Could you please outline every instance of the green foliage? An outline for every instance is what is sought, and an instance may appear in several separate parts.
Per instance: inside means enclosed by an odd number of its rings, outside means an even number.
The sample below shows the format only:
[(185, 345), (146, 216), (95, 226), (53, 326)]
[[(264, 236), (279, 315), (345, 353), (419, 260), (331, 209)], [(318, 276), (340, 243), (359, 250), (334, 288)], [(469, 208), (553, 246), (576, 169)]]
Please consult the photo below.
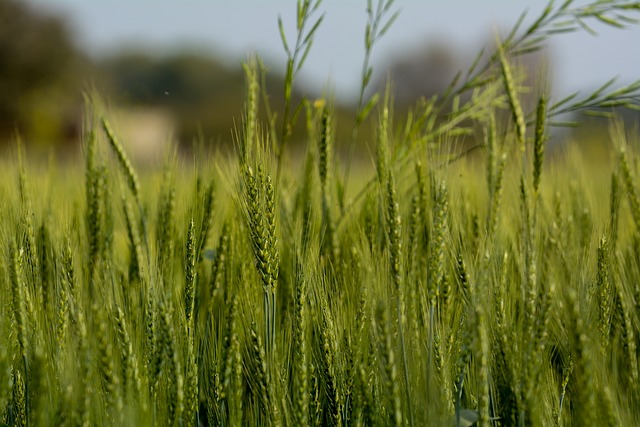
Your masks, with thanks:
[(3, 0), (0, 4), (0, 62), (2, 70), (0, 77), (0, 143), (5, 143), (17, 130), (26, 137), (31, 145), (45, 144), (52, 140), (67, 142), (66, 139), (75, 137), (78, 106), (83, 82), (76, 77), (89, 70), (89, 60), (80, 53), (74, 44), (69, 29), (62, 20), (49, 14), (36, 11), (24, 2), (13, 0)]
[[(361, 172), (362, 190), (341, 198), (340, 168), (333, 150), (332, 105), (303, 103), (307, 113), (307, 152), (302, 170), (283, 166), (280, 184), (273, 179), (282, 152), (271, 153), (271, 131), (262, 129), (255, 102), (259, 89), (257, 62), (247, 66), (247, 97), (243, 127), (237, 136), (237, 162), (219, 158), (191, 169), (169, 157), (161, 173), (137, 172), (95, 100), (87, 108), (84, 169), (71, 167), (64, 179), (53, 170), (41, 174), (19, 161), (0, 170), (2, 180), (16, 184), (0, 188), (1, 211), (0, 314), (0, 418), (8, 425), (239, 425), (467, 425), (636, 425), (640, 422), (639, 351), (640, 252), (637, 139), (614, 126), (611, 137), (620, 153), (614, 163), (585, 161), (579, 151), (568, 148), (565, 156), (545, 157), (544, 143), (554, 103), (545, 96), (537, 104), (535, 130), (528, 132), (507, 55), (519, 38), (508, 37), (498, 49), (499, 79), (476, 85), (473, 97), (454, 108), (449, 125), (426, 121), (407, 132), (394, 131), (389, 95), (380, 108), (374, 165)], [(450, 147), (463, 120), (473, 120), (484, 133), (486, 151), (477, 158), (454, 157)], [(512, 124), (500, 124), (498, 108), (511, 110)], [(299, 20), (308, 14), (311, 3), (299, 2)], [(436, 107), (427, 103), (419, 116), (428, 116)]]

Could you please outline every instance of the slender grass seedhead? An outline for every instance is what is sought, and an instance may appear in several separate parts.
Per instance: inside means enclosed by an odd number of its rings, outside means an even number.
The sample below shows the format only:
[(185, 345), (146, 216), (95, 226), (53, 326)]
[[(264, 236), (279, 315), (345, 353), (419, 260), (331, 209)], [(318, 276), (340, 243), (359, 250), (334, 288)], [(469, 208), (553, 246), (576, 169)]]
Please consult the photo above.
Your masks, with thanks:
[(166, 371), (167, 375), (167, 398), (168, 402), (167, 413), (167, 424), (172, 425), (175, 423), (181, 423), (184, 412), (184, 378), (173, 322), (172, 315), (170, 309), (166, 307), (164, 303), (160, 303), (158, 307), (158, 330), (157, 355), (159, 359), (157, 363), (158, 377), (162, 371)]
[(130, 259), (129, 272), (129, 284), (143, 284), (143, 270), (145, 266), (144, 262), (142, 245), (138, 228), (137, 223), (134, 219), (130, 204), (127, 199), (123, 195), (122, 199), (128, 238), (129, 240)]
[(293, 416), (295, 425), (304, 426), (309, 425), (309, 399), (311, 394), (309, 380), (309, 366), (307, 344), (307, 312), (308, 308), (306, 295), (307, 289), (306, 281), (302, 271), (300, 270), (297, 275), (297, 283), (295, 305), (295, 317), (293, 343), (294, 341), (294, 360), (293, 369), (295, 369), (293, 380)]
[(303, 182), (298, 198), (300, 204), (302, 229), (300, 242), (300, 246), (303, 254), (306, 254), (312, 237), (313, 217), (314, 213), (313, 209), (314, 169), (315, 160), (313, 152), (310, 150), (306, 157)]
[(498, 55), (500, 62), (503, 82), (512, 116), (513, 121), (515, 125), (517, 142), (519, 148), (523, 153), (525, 150), (526, 123), (521, 104), (518, 97), (518, 93), (514, 79), (511, 66), (509, 62), (502, 42), (498, 42)]
[(85, 196), (86, 198), (86, 222), (87, 236), (89, 247), (88, 261), (90, 272), (89, 277), (91, 277), (102, 248), (102, 243), (100, 237), (103, 233), (103, 215), (104, 210), (103, 201), (103, 186), (102, 184), (103, 176), (100, 171), (102, 166), (98, 163), (97, 144), (97, 137), (93, 125), (90, 125), (89, 134), (85, 136), (86, 158)]
[(544, 96), (539, 99), (536, 112), (536, 119), (534, 143), (533, 170), (533, 186), (535, 194), (538, 194), (543, 163), (546, 138), (545, 130), (546, 130), (547, 98)]
[(39, 228), (37, 235), (37, 252), (39, 256), (38, 264), (40, 268), (39, 276), (41, 281), (40, 285), (41, 289), (41, 293), (44, 315), (48, 322), (52, 321), (50, 315), (52, 311), (53, 295), (55, 280), (56, 255), (52, 243), (51, 233), (46, 221), (43, 221)]
[(487, 156), (486, 157), (486, 171), (487, 187), (489, 190), (490, 198), (493, 197), (496, 175), (497, 159), (498, 152), (497, 141), (496, 117), (492, 114), (489, 117), (489, 122), (485, 131), (485, 140)]
[(379, 121), (377, 133), (376, 148), (376, 168), (378, 180), (382, 186), (389, 175), (390, 162), (389, 143), (389, 126), (390, 124), (389, 109), (387, 105), (385, 105), (382, 110), (381, 116)]
[(186, 367), (184, 391), (184, 417), (187, 425), (194, 425), (197, 421), (197, 415), (199, 404), (199, 380), (198, 376), (199, 370), (196, 358), (196, 351), (193, 336), (188, 336), (186, 340), (186, 353), (185, 361)]
[(491, 425), (489, 416), (490, 412), (490, 358), (491, 358), (490, 349), (489, 335), (487, 327), (487, 319), (483, 309), (480, 305), (476, 310), (476, 338), (477, 336), (476, 353), (478, 356), (477, 364), (478, 372), (478, 411), (479, 415), (478, 420), (478, 425), (485, 426)]
[[(230, 360), (231, 370), (227, 391), (229, 398), (229, 426), (238, 427), (242, 425), (243, 413), (244, 388), (243, 375), (243, 362), (240, 347), (239, 334), (236, 332), (231, 335), (231, 344), (227, 356)], [(225, 375), (225, 381), (228, 379)]]
[(389, 246), (390, 262), (390, 271), (393, 284), (396, 292), (400, 293), (402, 291), (401, 286), (402, 274), (402, 253), (401, 230), (401, 219), (398, 206), (395, 185), (395, 181), (392, 173), (389, 173), (387, 180), (386, 202), (387, 216), (386, 214), (387, 224), (387, 237)]
[[(95, 316), (97, 323), (96, 328), (97, 348), (99, 356), (98, 369), (102, 386), (102, 394), (105, 401), (107, 411), (119, 414), (122, 412), (122, 397), (120, 393), (120, 379), (114, 363), (115, 358), (110, 331), (105, 314), (96, 310)], [(109, 421), (117, 422), (116, 418)]]
[(20, 427), (25, 427), (29, 425), (27, 407), (27, 394), (24, 374), (19, 370), (15, 370), (13, 373), (13, 388), (12, 415), (13, 416), (12, 425)]
[(120, 353), (120, 377), (126, 400), (132, 399), (141, 405), (145, 405), (141, 395), (142, 391), (142, 382), (138, 366), (138, 361), (134, 352), (133, 345), (129, 328), (124, 312), (118, 305), (116, 308), (116, 327), (118, 346)]
[(339, 352), (335, 326), (331, 312), (325, 300), (322, 309), (322, 328), (320, 334), (321, 352), (321, 356), (323, 371), (323, 377), (328, 408), (328, 422), (333, 425), (338, 426), (343, 426), (342, 413), (343, 408), (342, 391), (339, 387), (341, 379), (341, 371), (339, 365)]
[(197, 255), (196, 251), (195, 230), (195, 224), (193, 219), (190, 220), (186, 241), (185, 256), (185, 288), (184, 292), (185, 304), (185, 315), (187, 328), (191, 330), (192, 323), (192, 319), (194, 308), (195, 294), (197, 274), (197, 270), (196, 259)]
[(593, 425), (595, 420), (595, 415), (591, 409), (595, 404), (594, 378), (590, 374), (592, 367), (591, 359), (588, 350), (588, 339), (578, 303), (578, 298), (577, 293), (573, 290), (569, 290), (567, 294), (567, 300), (570, 322), (571, 344), (572, 350), (575, 355), (576, 394), (575, 399), (574, 420), (581, 425)]
[(507, 157), (504, 152), (498, 162), (496, 176), (493, 189), (491, 192), (488, 220), (488, 235), (493, 237), (497, 231), (498, 221), (498, 216), (500, 209), (502, 199), (504, 175)]
[(255, 382), (257, 398), (260, 406), (261, 419), (268, 423), (274, 423), (279, 417), (278, 413), (277, 402), (273, 401), (272, 392), (272, 385), (268, 369), (267, 358), (263, 344), (257, 332), (255, 323), (253, 323), (250, 329), (251, 354), (255, 368)]
[(332, 141), (331, 142), (332, 134), (331, 116), (329, 108), (325, 105), (322, 109), (320, 124), (320, 129), (318, 147), (318, 151), (319, 155), (318, 160), (318, 168), (321, 186), (323, 190), (323, 193), (327, 191), (327, 182), (329, 174), (329, 168), (331, 163)]
[(612, 292), (609, 279), (609, 264), (608, 243), (605, 237), (601, 237), (597, 251), (597, 266), (596, 289), (599, 304), (598, 311), (598, 323), (601, 336), (601, 350), (604, 353), (609, 343), (611, 327), (612, 297)]
[(616, 318), (616, 322), (619, 328), (622, 347), (625, 355), (622, 358), (626, 375), (623, 377), (629, 384), (634, 393), (638, 393), (638, 381), (640, 377), (638, 362), (636, 338), (636, 329), (633, 324), (634, 320), (632, 319), (634, 308), (630, 307), (629, 299), (625, 295), (623, 285), (617, 281), (613, 283), (615, 292), (615, 306), (612, 308), (613, 312), (612, 316)]
[(238, 343), (238, 327), (239, 305), (237, 295), (231, 294), (228, 301), (229, 309), (227, 317), (226, 328), (223, 343), (223, 362), (222, 391), (221, 398), (229, 396), (233, 386), (240, 386), (234, 383), (234, 355), (234, 351), (238, 351), (232, 347)]
[(252, 155), (257, 134), (258, 122), (258, 99), (260, 88), (258, 74), (258, 70), (257, 59), (252, 56), (248, 62), (243, 64), (245, 75), (246, 96), (244, 116), (243, 131), (241, 142), (241, 158), (240, 160), (242, 165), (248, 165)]
[(10, 273), (12, 300), (13, 319), (15, 323), (16, 334), (19, 346), (20, 355), (25, 358), (27, 354), (27, 329), (28, 331), (26, 308), (26, 296), (27, 288), (23, 278), (23, 262), (24, 252), (22, 249), (18, 250), (13, 244), (9, 246), (10, 266)]
[(390, 400), (391, 406), (389, 413), (389, 425), (393, 425), (398, 427), (403, 425), (403, 418), (400, 394), (400, 387), (397, 378), (397, 371), (391, 333), (385, 308), (380, 304), (376, 312), (376, 322), (377, 332), (381, 345), (381, 353), (384, 369), (384, 378), (385, 392)]
[(260, 166), (255, 174), (251, 167), (246, 167), (243, 172), (245, 191), (245, 208), (253, 250), (256, 269), (261, 278), (264, 292), (263, 301), (265, 321), (265, 339), (267, 354), (271, 357), (275, 346), (276, 324), (276, 293), (280, 264), (280, 260), (276, 230), (275, 193), (274, 187), (270, 176), (265, 174)]
[(618, 174), (614, 171), (611, 176), (610, 195), (609, 224), (608, 222), (609, 230), (609, 238), (611, 242), (610, 247), (615, 250), (618, 238), (618, 232), (620, 220), (620, 216), (619, 212), (620, 208), (620, 186)]
[(212, 305), (218, 293), (222, 291), (225, 280), (225, 273), (227, 270), (227, 266), (230, 247), (230, 227), (229, 223), (225, 223), (219, 238), (211, 268), (209, 287), (209, 296), (210, 305), (209, 309), (213, 309)]
[(440, 292), (440, 279), (444, 276), (445, 260), (446, 242), (448, 215), (448, 193), (445, 184), (441, 183), (436, 190), (433, 218), (433, 229), (428, 264), (428, 276), (427, 280), (428, 298), (431, 307), (435, 307), (436, 300)]
[(156, 223), (156, 234), (157, 262), (161, 271), (163, 279), (168, 282), (172, 274), (171, 267), (173, 259), (175, 245), (174, 241), (175, 227), (174, 223), (175, 219), (176, 203), (176, 190), (172, 180), (172, 176), (169, 166), (165, 164), (163, 174), (162, 185), (158, 202), (158, 207)]
[(116, 156), (118, 163), (124, 174), (128, 186), (133, 195), (137, 205), (140, 205), (140, 186), (138, 177), (123, 147), (117, 138), (106, 118), (102, 116), (101, 121), (102, 127), (107, 137), (110, 146)]

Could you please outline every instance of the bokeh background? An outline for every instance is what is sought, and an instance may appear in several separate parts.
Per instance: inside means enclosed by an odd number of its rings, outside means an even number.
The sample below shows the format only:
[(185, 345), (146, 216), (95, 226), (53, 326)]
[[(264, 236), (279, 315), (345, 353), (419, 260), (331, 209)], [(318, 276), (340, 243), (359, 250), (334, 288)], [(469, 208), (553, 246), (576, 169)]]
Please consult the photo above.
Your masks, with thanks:
[[(186, 151), (196, 140), (215, 149), (232, 145), (232, 130), (241, 117), (244, 90), (242, 63), (252, 53), (257, 53), (268, 67), (266, 85), (272, 107), (277, 111), (283, 106), (283, 77), (286, 58), (278, 30), (278, 16), (282, 19), (289, 40), (295, 37), (295, 1), (275, 0), (157, 1), (145, 0), (0, 0), (0, 145), (5, 148), (19, 137), (34, 152), (55, 152), (59, 158), (73, 158), (78, 151), (82, 125), (83, 92), (95, 88), (110, 105), (115, 125), (138, 161), (151, 161), (161, 156), (166, 143), (176, 143)], [(383, 89), (388, 76), (393, 79), (397, 112), (410, 107), (422, 96), (430, 97), (443, 91), (455, 73), (468, 66), (480, 48), (494, 44), (496, 34), (506, 33), (526, 9), (529, 22), (547, 5), (545, 1), (505, 0), (397, 0), (394, 7), (400, 11), (399, 18), (373, 50), (374, 75), (368, 94)], [(334, 96), (340, 129), (349, 132), (361, 81), (367, 0), (324, 0), (317, 15), (325, 14), (308, 58), (295, 83), (295, 98)], [(533, 75), (546, 68), (552, 76), (553, 92), (558, 98), (576, 91), (589, 92), (614, 76), (619, 86), (640, 79), (640, 25), (621, 30), (595, 24), (596, 36), (583, 32), (561, 35), (549, 40), (548, 49), (528, 59)]]

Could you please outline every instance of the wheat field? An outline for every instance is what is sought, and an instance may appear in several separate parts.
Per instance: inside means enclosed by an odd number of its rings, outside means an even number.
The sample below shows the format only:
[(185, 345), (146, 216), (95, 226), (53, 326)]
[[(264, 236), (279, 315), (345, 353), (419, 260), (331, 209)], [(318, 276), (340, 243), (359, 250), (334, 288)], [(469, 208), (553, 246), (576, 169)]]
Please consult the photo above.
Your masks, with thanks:
[[(640, 8), (635, 2), (597, 1), (585, 6), (551, 3), (528, 25), (518, 24), (510, 36), (500, 41), (485, 65), (479, 62), (441, 98), (420, 101), (406, 116), (394, 114), (392, 89), (366, 100), (370, 50), (395, 20), (393, 1), (369, 2), (365, 63), (352, 141), (336, 141), (331, 98), (291, 105), (291, 88), (317, 27), (319, 1), (298, 1), (298, 42), (285, 46), (289, 57), (284, 95), (288, 106), (280, 121), (260, 122), (262, 65), (255, 57), (246, 62), (246, 105), (235, 133), (235, 154), (230, 158), (199, 153), (195, 162), (167, 151), (162, 169), (137, 171), (110, 123), (109, 110), (95, 93), (87, 93), (82, 164), (44, 167), (32, 164), (21, 147), (0, 168), (0, 338), (0, 418), (5, 425), (226, 426), (450, 426), (631, 426), (640, 423), (639, 356), (640, 270), (640, 201), (638, 181), (638, 136), (612, 119), (603, 160), (587, 156), (581, 144), (570, 144), (550, 154), (548, 140), (557, 117), (567, 112), (637, 106), (639, 83), (613, 89), (609, 83), (591, 94), (557, 100), (551, 91), (542, 91), (530, 112), (521, 104), (519, 55), (538, 46), (557, 30), (580, 31), (577, 19), (615, 20)], [(357, 143), (359, 126), (376, 128), (369, 168), (352, 166), (352, 157), (336, 153)], [(306, 125), (302, 157), (289, 154), (292, 123), (298, 119)]]

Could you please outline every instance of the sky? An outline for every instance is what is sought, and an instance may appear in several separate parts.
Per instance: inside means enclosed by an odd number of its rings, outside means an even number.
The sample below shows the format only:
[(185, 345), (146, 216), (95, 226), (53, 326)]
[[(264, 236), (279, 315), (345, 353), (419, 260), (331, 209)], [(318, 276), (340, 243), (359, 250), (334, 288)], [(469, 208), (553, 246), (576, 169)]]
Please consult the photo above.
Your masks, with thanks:
[[(228, 65), (235, 66), (247, 58), (250, 52), (257, 52), (271, 67), (283, 69), (286, 59), (278, 29), (278, 16), (282, 19), (291, 45), (295, 36), (295, 0), (26, 0), (36, 7), (52, 11), (68, 19), (78, 44), (86, 51), (96, 57), (126, 48), (137, 47), (152, 55), (159, 55), (181, 49), (196, 49), (221, 56)], [(374, 70), (384, 74), (385, 63), (426, 45), (443, 43), (453, 48), (455, 55), (472, 56), (479, 48), (493, 39), (496, 28), (503, 32), (510, 28), (524, 10), (528, 10), (527, 22), (531, 22), (544, 8), (547, 2), (538, 0), (396, 0), (393, 7), (401, 12), (398, 19), (372, 51)], [(596, 25), (599, 34), (594, 36), (581, 32), (556, 36), (549, 45), (556, 92), (564, 94), (576, 91), (593, 89), (613, 77), (618, 77), (619, 86), (640, 79), (640, 25), (622, 30)], [(299, 82), (319, 92), (327, 85), (335, 90), (336, 99), (346, 101), (354, 98), (358, 92), (364, 53), (364, 31), (366, 23), (366, 0), (324, 0), (318, 11), (325, 16), (304, 67), (299, 76)]]

